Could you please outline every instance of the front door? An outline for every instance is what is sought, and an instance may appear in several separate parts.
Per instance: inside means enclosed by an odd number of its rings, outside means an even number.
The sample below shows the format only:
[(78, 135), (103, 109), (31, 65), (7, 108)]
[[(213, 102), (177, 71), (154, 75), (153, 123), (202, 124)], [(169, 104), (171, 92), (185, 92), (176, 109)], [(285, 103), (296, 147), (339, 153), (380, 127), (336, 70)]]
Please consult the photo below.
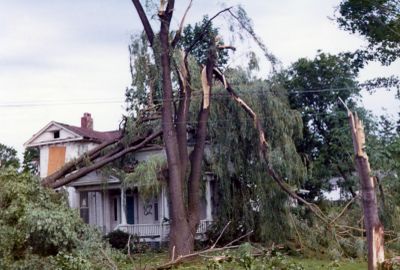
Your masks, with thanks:
[(134, 198), (131, 194), (131, 196), (128, 195), (126, 198), (126, 209), (127, 223), (130, 224), (134, 224)]
[(118, 195), (113, 195), (115, 196), (111, 196), (111, 226), (112, 230), (114, 228), (121, 223), (121, 218), (120, 204), (121, 206), (120, 200), (120, 196)]

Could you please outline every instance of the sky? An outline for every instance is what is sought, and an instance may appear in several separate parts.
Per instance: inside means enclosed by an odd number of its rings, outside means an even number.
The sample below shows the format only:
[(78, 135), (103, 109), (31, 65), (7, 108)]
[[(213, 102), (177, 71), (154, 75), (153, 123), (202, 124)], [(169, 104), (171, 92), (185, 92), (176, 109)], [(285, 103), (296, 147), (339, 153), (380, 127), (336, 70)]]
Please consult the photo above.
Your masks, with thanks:
[[(37, 1), (19, 0), (0, 0), (0, 142), (18, 150), (20, 157), (23, 151), (23, 143), (52, 120), (73, 125), (80, 125), (80, 117), (85, 112), (90, 112), (94, 119), (94, 129), (99, 130), (110, 130), (117, 129), (124, 110), (124, 91), (130, 83), (128, 46), (132, 34), (139, 34), (142, 28), (131, 0), (41, 0)], [(286, 67), (301, 57), (313, 58), (319, 49), (325, 52), (334, 53), (356, 49), (366, 44), (363, 38), (340, 30), (332, 18), (340, 0), (272, 0), (268, 1), (250, 0), (234, 1), (225, 1), (226, 6), (241, 4), (245, 9), (253, 22), (255, 31), (271, 51)], [(380, 91), (373, 95), (364, 95), (363, 105), (377, 114), (386, 113), (394, 115), (399, 111), (400, 102), (394, 99), (394, 92)], [(194, 0), (188, 16), (188, 23), (200, 21), (205, 14), (211, 16), (222, 9), (223, 3), (219, 1)], [(360, 74), (360, 80), (400, 73), (400, 64), (398, 60), (389, 67), (383, 67), (376, 63), (368, 65)], [(176, 30), (188, 2), (176, 0), (175, 16), (172, 21), (172, 28)], [(244, 43), (232, 58), (232, 65), (239, 64), (248, 47), (255, 45), (250, 42)], [(222, 17), (214, 21), (223, 28), (226, 18)], [(261, 70), (267, 74), (269, 67), (266, 61), (260, 61), (264, 63)], [(157, 26), (157, 21), (153, 19), (153, 24)]]

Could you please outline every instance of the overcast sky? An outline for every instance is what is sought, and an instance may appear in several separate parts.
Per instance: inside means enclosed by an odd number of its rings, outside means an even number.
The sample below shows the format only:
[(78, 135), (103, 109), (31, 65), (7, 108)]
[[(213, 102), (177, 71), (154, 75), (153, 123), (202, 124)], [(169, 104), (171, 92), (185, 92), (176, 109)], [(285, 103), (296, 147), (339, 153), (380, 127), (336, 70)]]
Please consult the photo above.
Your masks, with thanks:
[[(124, 111), (124, 90), (130, 84), (128, 46), (131, 34), (137, 33), (142, 29), (136, 13), (130, 0), (40, 0), (36, 1), (20, 0), (0, 0), (0, 142), (15, 148), (21, 153), (23, 149), (23, 143), (48, 123), (53, 120), (74, 125), (80, 125), (80, 117), (85, 111), (93, 114), (95, 130), (109, 130), (116, 129)], [(313, 58), (318, 49), (331, 53), (357, 49), (365, 44), (363, 39), (338, 29), (334, 21), (327, 18), (334, 16), (335, 7), (339, 4), (340, 0), (272, 0), (268, 1), (250, 0), (244, 1), (225, 1), (229, 5), (241, 3), (253, 20), (255, 30), (272, 52), (287, 66), (301, 57)], [(393, 93), (382, 92), (372, 96), (366, 95), (364, 99), (365, 106), (377, 113), (382, 113), (381, 107), (385, 107), (389, 113), (394, 114), (399, 111), (399, 101), (394, 100)], [(202, 16), (207, 14), (211, 16), (221, 9), (221, 1), (194, 0), (193, 6), (189, 13), (189, 23), (201, 20)], [(399, 74), (400, 64), (398, 60), (388, 69), (377, 64), (370, 65), (360, 74), (361, 80), (384, 75)], [(177, 1), (176, 16), (172, 23), (173, 28), (177, 28), (182, 12), (189, 1)], [(238, 62), (243, 52), (237, 51), (234, 59)], [(216, 26), (225, 22), (223, 18), (215, 21)]]

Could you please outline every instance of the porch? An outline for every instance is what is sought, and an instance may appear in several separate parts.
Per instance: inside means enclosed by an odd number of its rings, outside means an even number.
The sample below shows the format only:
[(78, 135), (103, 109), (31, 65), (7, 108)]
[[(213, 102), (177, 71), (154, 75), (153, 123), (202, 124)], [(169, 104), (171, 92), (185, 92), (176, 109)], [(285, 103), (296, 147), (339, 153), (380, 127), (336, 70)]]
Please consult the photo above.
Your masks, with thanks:
[[(139, 192), (138, 188), (128, 189), (124, 189), (118, 182), (109, 184), (106, 186), (94, 185), (88, 185), (85, 178), (74, 184), (74, 187), (70, 187), (69, 194), (72, 202), (71, 207), (75, 207), (79, 209), (80, 215), (85, 222), (96, 227), (105, 234), (117, 229), (121, 230), (133, 235), (136, 235), (146, 241), (166, 241), (170, 232), (169, 215), (169, 203), (165, 187), (163, 187), (157, 195), (152, 198), (143, 198)], [(197, 231), (197, 236), (200, 237), (209, 227), (213, 218), (212, 216), (211, 179), (205, 178), (205, 191), (201, 197), (200, 214), (201, 221)]]
[[(170, 223), (160, 223), (158, 224), (120, 224), (113, 229), (115, 230), (119, 230), (123, 231), (132, 235), (136, 235), (141, 238), (146, 239), (159, 239), (163, 241), (168, 239), (169, 234), (170, 230)], [(208, 229), (213, 222), (210, 220), (201, 220), (197, 229), (196, 233), (197, 237), (203, 235)]]

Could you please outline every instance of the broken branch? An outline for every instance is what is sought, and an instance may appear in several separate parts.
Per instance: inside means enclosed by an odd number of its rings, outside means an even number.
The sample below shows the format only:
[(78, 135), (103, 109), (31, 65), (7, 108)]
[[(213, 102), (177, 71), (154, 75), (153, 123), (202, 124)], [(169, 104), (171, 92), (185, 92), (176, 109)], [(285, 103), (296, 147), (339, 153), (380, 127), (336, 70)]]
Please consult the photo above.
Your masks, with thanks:
[(192, 5), (193, 0), (190, 0), (188, 7), (187, 7), (185, 12), (181, 20), (180, 25), (171, 44), (172, 48), (173, 46), (174, 48), (179, 41), (181, 37), (181, 34), (183, 29), (183, 25), (188, 12)]

